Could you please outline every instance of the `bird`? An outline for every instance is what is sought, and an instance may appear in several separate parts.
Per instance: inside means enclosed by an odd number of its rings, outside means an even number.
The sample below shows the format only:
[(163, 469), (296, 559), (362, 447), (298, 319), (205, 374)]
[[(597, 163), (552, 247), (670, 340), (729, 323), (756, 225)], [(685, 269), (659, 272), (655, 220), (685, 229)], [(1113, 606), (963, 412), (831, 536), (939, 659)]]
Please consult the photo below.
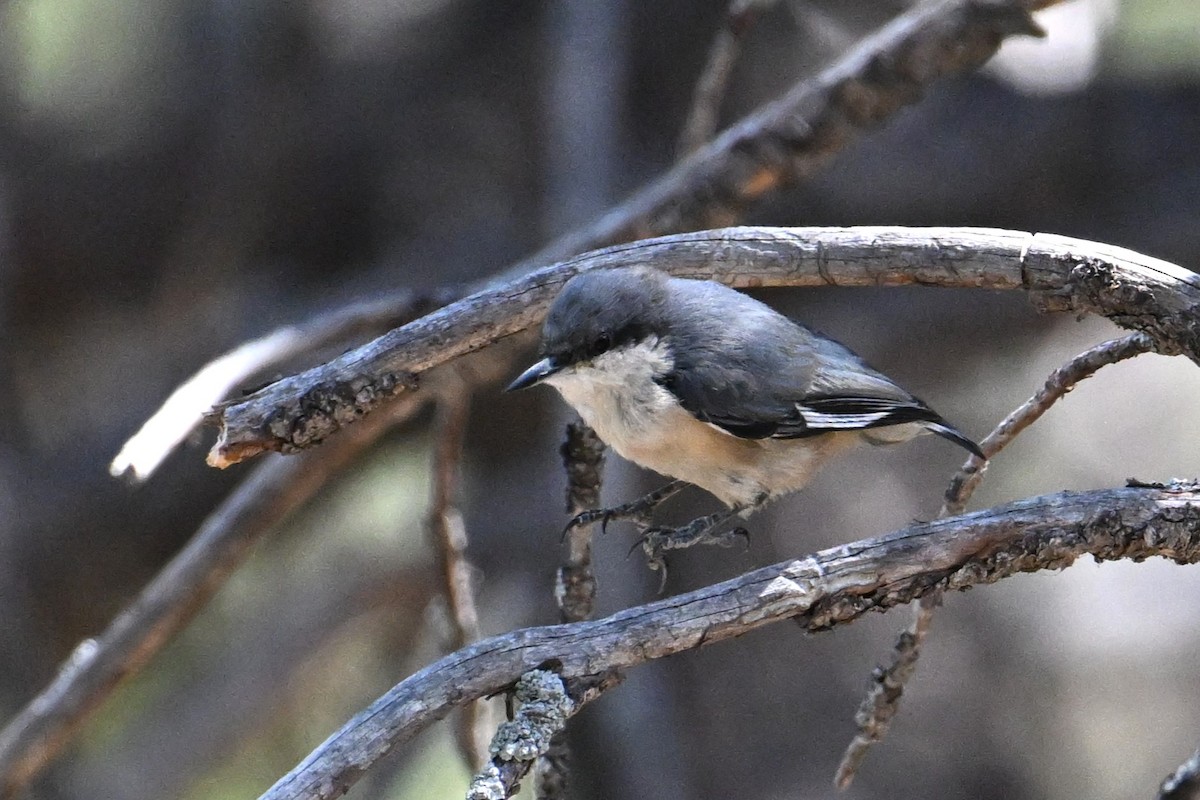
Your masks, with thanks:
[[(803, 488), (827, 460), (860, 444), (891, 445), (933, 432), (987, 461), (980, 447), (917, 397), (871, 366), (846, 346), (787, 317), (754, 298), (714, 281), (674, 277), (648, 266), (591, 269), (571, 277), (551, 303), (541, 330), (539, 360), (510, 382), (507, 392), (544, 384), (553, 387), (606, 444), (627, 460), (672, 478), (671, 482), (642, 498), (613, 508), (584, 511), (566, 527), (630, 518), (642, 524), (641, 544), (652, 567), (665, 569), (664, 551), (700, 544), (729, 544), (748, 533), (740, 527), (720, 534), (716, 529), (735, 516), (745, 517), (771, 500)], [(690, 483), (720, 499), (726, 509), (675, 528), (650, 526), (651, 511)]]

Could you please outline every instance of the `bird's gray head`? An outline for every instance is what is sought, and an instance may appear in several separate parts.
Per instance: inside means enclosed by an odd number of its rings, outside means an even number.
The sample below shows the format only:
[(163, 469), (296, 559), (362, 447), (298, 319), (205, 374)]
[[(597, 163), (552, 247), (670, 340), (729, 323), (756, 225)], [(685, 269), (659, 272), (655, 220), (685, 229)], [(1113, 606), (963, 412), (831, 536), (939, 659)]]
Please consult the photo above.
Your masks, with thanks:
[(542, 359), (523, 373), (507, 388), (511, 391), (534, 385), (566, 369), (587, 364), (599, 357), (664, 335), (666, 324), (664, 313), (667, 300), (667, 275), (649, 268), (632, 267), (587, 272), (570, 279), (550, 307), (543, 327), (540, 349)]

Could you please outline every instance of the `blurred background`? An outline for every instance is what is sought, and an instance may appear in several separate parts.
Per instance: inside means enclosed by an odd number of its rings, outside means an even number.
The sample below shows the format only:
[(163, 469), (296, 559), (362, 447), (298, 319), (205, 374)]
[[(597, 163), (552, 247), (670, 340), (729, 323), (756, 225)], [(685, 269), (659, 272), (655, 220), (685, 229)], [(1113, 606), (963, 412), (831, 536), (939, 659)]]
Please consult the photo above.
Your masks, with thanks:
[[(601, 212), (670, 166), (697, 76), (726, 7), (721, 1), (525, 0), (3, 0), (0, 4), (0, 451), (0, 714), (7, 718), (43, 688), (80, 639), (97, 634), (181, 546), (249, 468), (217, 472), (202, 464), (212, 433), (178, 453), (143, 487), (109, 478), (107, 461), (180, 381), (230, 346), (351, 300), (398, 288), (453, 285), (492, 273)], [(439, 655), (447, 637), (426, 530), (431, 440), (427, 413), (387, 438), (269, 537), (188, 630), (105, 704), (63, 758), (27, 791), (34, 798), (254, 798), (372, 698)], [(1192, 267), (1200, 256), (1200, 7), (1189, 0), (1074, 1), (1043, 16), (1050, 38), (1010, 43), (982, 73), (945, 82), (845, 151), (813, 179), (753, 208), (748, 223), (982, 225), (1067, 234), (1125, 246)], [(847, 798), (1143, 798), (1199, 744), (1200, 582), (1193, 567), (1081, 563), (1061, 574), (1030, 575), (948, 599), (889, 740), (871, 755)], [(639, 669), (574, 721), (578, 798), (825, 798), (869, 675), (909, 616), (902, 610), (815, 637), (785, 625)], [(1118, 333), (1107, 321), (1039, 317), (1019, 294), (913, 289), (762, 292), (762, 298), (849, 344), (978, 439), (1070, 356)], [(557, 449), (568, 414), (549, 390), (507, 397), (490, 384), (476, 390), (461, 494), (485, 635), (556, 620), (551, 585), (564, 515)], [(1053, 491), (1195, 475), (1200, 373), (1187, 361), (1146, 355), (1089, 379), (993, 463), (973, 508)], [(859, 453), (828, 469), (809, 489), (753, 517), (750, 550), (695, 549), (674, 558), (668, 592), (681, 592), (758, 566), (932, 517), (961, 452), (930, 436), (902, 448)], [(768, 8), (748, 37), (721, 115), (726, 125), (825, 65), (904, 7), (900, 3), (783, 1)], [(444, 723), (391, 756), (350, 797), (461, 798), (468, 776)], [(626, 553), (633, 531), (618, 525), (596, 544), (600, 614), (654, 599), (658, 577)], [(657, 481), (610, 457), (605, 499), (627, 500)], [(698, 492), (672, 504), (681, 520), (711, 503)]]

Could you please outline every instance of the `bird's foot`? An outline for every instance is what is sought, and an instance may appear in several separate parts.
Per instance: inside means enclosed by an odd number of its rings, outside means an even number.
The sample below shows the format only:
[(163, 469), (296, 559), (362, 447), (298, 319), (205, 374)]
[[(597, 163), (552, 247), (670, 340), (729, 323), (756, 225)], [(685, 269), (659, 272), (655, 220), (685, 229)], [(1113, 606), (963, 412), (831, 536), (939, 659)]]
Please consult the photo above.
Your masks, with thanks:
[(634, 501), (613, 508), (589, 510), (576, 515), (566, 526), (563, 532), (563, 538), (574, 529), (600, 522), (602, 532), (606, 533), (609, 522), (615, 520), (631, 520), (641, 528), (647, 528), (650, 523), (650, 515), (657, 506), (684, 488), (684, 482), (676, 480)]
[(740, 541), (748, 547), (749, 543), (749, 532), (744, 528), (738, 527), (725, 531), (714, 531), (715, 527), (726, 521), (736, 514), (735, 510), (721, 512), (697, 518), (682, 526), (674, 528), (652, 527), (645, 530), (639, 540), (631, 548), (630, 553), (640, 546), (646, 556), (649, 568), (662, 571), (662, 582), (665, 586), (667, 562), (663, 554), (667, 551), (683, 549), (697, 545), (712, 545), (729, 548)]

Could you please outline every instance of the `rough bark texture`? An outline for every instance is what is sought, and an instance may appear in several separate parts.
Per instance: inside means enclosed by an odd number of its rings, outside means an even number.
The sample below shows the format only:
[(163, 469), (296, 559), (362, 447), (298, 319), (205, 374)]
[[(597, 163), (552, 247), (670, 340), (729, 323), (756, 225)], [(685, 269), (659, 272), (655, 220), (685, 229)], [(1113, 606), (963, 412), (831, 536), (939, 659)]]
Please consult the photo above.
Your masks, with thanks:
[(269, 450), (292, 452), (314, 445), (388, 398), (413, 387), (420, 373), (538, 324), (552, 298), (571, 276), (587, 270), (646, 264), (680, 276), (715, 279), (739, 287), (782, 286), (891, 286), (903, 284), (1025, 290), (1041, 310), (1100, 314), (1125, 327), (1149, 334), (1160, 353), (1186, 355), (1200, 362), (1200, 324), (1196, 312), (1200, 297), (1200, 278), (1176, 265), (1116, 247), (1059, 236), (987, 229), (865, 227), (839, 228), (760, 228), (742, 227), (662, 237), (592, 252), (473, 294), (313, 369), (284, 379), (214, 412), (222, 430), (209, 456), (209, 464), (224, 467)]
[(791, 617), (810, 630), (822, 630), (851, 621), (869, 610), (884, 610), (939, 590), (956, 590), (993, 582), (1021, 572), (1067, 568), (1077, 557), (1090, 554), (1098, 560), (1143, 559), (1157, 555), (1182, 563), (1200, 562), (1200, 493), (1193, 483), (1087, 492), (1068, 492), (1015, 503), (959, 517), (916, 525), (881, 537), (832, 548), (805, 559), (782, 562), (721, 583), (592, 621), (521, 630), (484, 640), (440, 660), (397, 685), (338, 731), (263, 795), (261, 800), (337, 797), (346, 791), (373, 762), (458, 706), (510, 686), (525, 672), (551, 664), (567, 680), (608, 673), (733, 637)]

